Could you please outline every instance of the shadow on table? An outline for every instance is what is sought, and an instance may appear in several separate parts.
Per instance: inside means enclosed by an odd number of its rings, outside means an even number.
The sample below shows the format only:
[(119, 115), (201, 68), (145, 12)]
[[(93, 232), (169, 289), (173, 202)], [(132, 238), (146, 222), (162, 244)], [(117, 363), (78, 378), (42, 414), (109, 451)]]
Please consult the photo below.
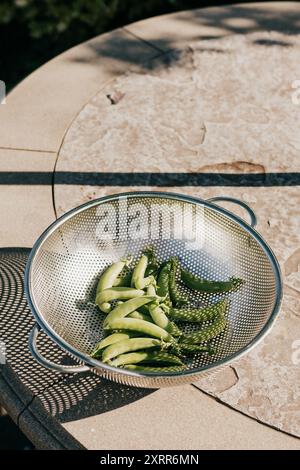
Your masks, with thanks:
[[(6, 377), (17, 396), (24, 398), (24, 389), (17, 386), (19, 382), (25, 387), (31, 397), (39, 397), (47, 411), (56, 416), (61, 421), (69, 421), (106, 412), (133, 402), (153, 392), (155, 390), (130, 387), (111, 382), (91, 373), (68, 375), (49, 370), (37, 363), (31, 355), (28, 346), (28, 335), (35, 322), (27, 303), (24, 291), (24, 272), (30, 249), (26, 248), (0, 248), (0, 339), (6, 343), (6, 361), (13, 373)], [(40, 350), (48, 359), (58, 363), (68, 364), (72, 363), (70, 357), (54, 343), (50, 339), (47, 335), (41, 332), (38, 339), (38, 346)]]
[[(176, 30), (176, 22), (179, 30), (186, 30), (182, 38), (187, 37), (187, 41), (207, 40), (221, 38), (231, 34), (248, 34), (259, 30), (268, 31), (274, 31), (284, 33), (287, 37), (287, 41), (283, 40), (272, 40), (255, 38), (252, 43), (259, 46), (279, 46), (288, 47), (293, 46), (287, 36), (293, 34), (298, 34), (300, 30), (300, 7), (296, 12), (295, 8), (283, 13), (275, 8), (254, 7), (250, 5), (246, 8), (236, 5), (217, 7), (178, 12), (173, 20), (172, 30)], [(137, 64), (140, 57), (143, 61), (144, 50), (140, 39), (130, 32), (130, 25), (127, 31), (128, 35), (124, 36), (122, 32), (117, 31), (114, 35), (102, 36), (86, 44), (94, 56), (84, 54), (71, 60), (82, 63), (89, 63), (98, 62), (101, 57), (113, 59), (130, 64)], [(175, 33), (168, 34), (166, 21), (166, 34), (158, 21), (159, 35), (154, 33), (152, 38), (148, 31), (145, 39), (157, 50), (157, 56), (174, 49), (174, 41)], [(144, 70), (151, 70), (161, 66), (162, 62), (149, 59), (140, 65)], [(180, 54), (168, 54), (163, 57), (164, 66), (180, 59)], [(192, 33), (189, 37), (188, 30), (191, 25), (199, 27), (199, 35)], [(201, 33), (204, 28), (210, 28), (213, 34)], [(116, 63), (110, 72), (117, 74)], [(109, 63), (104, 66), (109, 69)], [(140, 33), (143, 39), (142, 30)]]
[(57, 417), (62, 423), (100, 414), (128, 405), (154, 392), (156, 389), (146, 389), (126, 386), (103, 379), (92, 373), (82, 373), (74, 376), (69, 376), (45, 391), (38, 397), (44, 406), (52, 415)]

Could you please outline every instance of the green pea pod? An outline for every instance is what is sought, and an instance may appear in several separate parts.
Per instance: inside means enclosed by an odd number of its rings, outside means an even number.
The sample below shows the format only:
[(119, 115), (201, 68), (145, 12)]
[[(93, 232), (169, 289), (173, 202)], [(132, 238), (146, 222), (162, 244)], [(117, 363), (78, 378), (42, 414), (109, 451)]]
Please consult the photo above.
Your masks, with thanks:
[(182, 332), (176, 324), (170, 321), (162, 309), (157, 305), (153, 303), (149, 303), (149, 311), (153, 321), (155, 324), (164, 329), (172, 335), (175, 336), (181, 336)]
[(141, 306), (137, 309), (137, 310), (145, 315), (151, 315), (149, 314), (149, 310), (147, 306), (148, 305), (143, 305)]
[(184, 365), (161, 367), (149, 366), (145, 366), (132, 364), (128, 365), (125, 366), (126, 369), (138, 372), (143, 372), (158, 373), (156, 374), (163, 373), (173, 373), (180, 372), (186, 369), (186, 366)]
[(157, 260), (155, 254), (153, 247), (148, 247), (142, 252), (147, 256), (148, 260), (148, 264), (145, 272), (145, 276), (154, 275), (156, 275), (159, 268), (159, 265)]
[(124, 267), (128, 265), (131, 262), (132, 258), (130, 257), (131, 258), (124, 259), (110, 265), (104, 272), (101, 276), (98, 283), (96, 293), (96, 297), (99, 292), (112, 287), (119, 274), (120, 274)]
[(123, 329), (132, 331), (136, 331), (146, 335), (152, 336), (168, 342), (174, 341), (173, 337), (165, 330), (156, 325), (151, 323), (147, 321), (137, 319), (127, 318), (118, 318), (108, 322), (104, 329), (121, 330)]
[(165, 297), (169, 295), (169, 281), (171, 265), (170, 263), (166, 263), (161, 269), (158, 276), (157, 283), (157, 294), (162, 297)]
[(173, 345), (171, 349), (175, 354), (188, 356), (193, 355), (197, 353), (207, 353), (208, 355), (212, 355), (216, 354), (216, 351), (212, 346), (208, 345), (191, 344), (187, 343), (182, 343), (174, 345)]
[(172, 306), (172, 303), (167, 301), (168, 300), (164, 300), (161, 304), (160, 302), (160, 306), (167, 315), (169, 315), (170, 310)]
[(142, 289), (144, 289), (148, 287), (153, 285), (155, 283), (155, 279), (153, 275), (149, 275), (148, 277), (144, 277), (140, 284), (138, 284), (142, 286)]
[(111, 301), (121, 299), (119, 300), (130, 299), (142, 296), (145, 294), (143, 290), (136, 289), (125, 287), (112, 287), (114, 288), (109, 288), (102, 291), (98, 293), (96, 299), (96, 303), (97, 305), (101, 305), (102, 303), (106, 303)]
[(244, 282), (243, 280), (238, 278), (232, 277), (227, 281), (213, 281), (202, 278), (195, 275), (181, 268), (181, 278), (185, 285), (191, 289), (196, 290), (201, 292), (214, 293), (222, 293), (237, 290)]
[(142, 320), (146, 321), (150, 321), (148, 322), (153, 323), (153, 321), (149, 313), (147, 314), (141, 312), (136, 310), (136, 311), (131, 312), (128, 316), (128, 318), (133, 318)]
[(91, 357), (97, 358), (102, 354), (102, 350), (108, 346), (117, 342), (128, 339), (132, 337), (132, 332), (128, 333), (123, 332), (121, 333), (114, 333), (108, 336), (98, 343), (91, 354)]
[(142, 255), (135, 267), (133, 271), (131, 281), (131, 285), (137, 289), (143, 289), (153, 282), (154, 278), (155, 277), (151, 276), (145, 277), (146, 270), (149, 262), (149, 259), (152, 259), (152, 251), (148, 250), (147, 249)]
[(213, 320), (216, 316), (220, 314), (224, 314), (228, 305), (228, 299), (222, 299), (222, 300), (212, 305), (206, 307), (195, 309), (196, 308), (189, 309), (185, 308), (179, 309), (174, 308), (170, 308), (168, 315), (171, 319), (179, 321), (188, 322), (202, 322), (210, 320)]
[(182, 361), (176, 355), (161, 351), (138, 351), (119, 355), (108, 364), (117, 367), (123, 366), (127, 364), (148, 363), (155, 364), (155, 363), (163, 365), (167, 364), (168, 365), (183, 365)]
[(146, 277), (150, 275), (156, 276), (159, 266), (157, 263), (152, 263), (148, 264), (146, 269), (145, 271), (145, 275)]
[[(97, 297), (100, 292), (113, 286), (119, 274), (120, 274), (124, 267), (129, 265), (133, 258), (128, 257), (110, 265), (104, 272), (101, 276), (98, 283), (96, 291), (96, 304), (97, 302)], [(102, 303), (98, 303), (99, 308), (104, 312), (107, 313), (111, 310), (111, 306), (107, 301)]]
[(154, 286), (155, 282), (155, 280), (153, 277), (153, 281), (148, 285), (147, 290), (147, 295), (151, 295), (154, 296), (158, 295), (156, 293), (155, 284)]
[(196, 344), (208, 341), (214, 338), (224, 331), (226, 327), (227, 323), (226, 318), (222, 315), (218, 315), (212, 324), (195, 332), (183, 334), (179, 340), (179, 343), (187, 343)]
[(159, 266), (157, 261), (155, 253), (153, 247), (149, 246), (150, 247), (145, 248), (142, 253), (147, 257), (148, 261), (148, 265), (151, 266), (156, 267), (157, 270)]
[(132, 338), (123, 340), (111, 345), (104, 349), (102, 356), (102, 361), (107, 362), (116, 357), (124, 353), (136, 351), (151, 348), (160, 347), (161, 343), (158, 339), (150, 338), (144, 338), (138, 337), (136, 338)]
[(188, 297), (183, 294), (181, 294), (177, 286), (176, 279), (177, 268), (178, 264), (178, 260), (172, 257), (171, 262), (171, 268), (169, 276), (169, 292), (171, 300), (174, 304), (176, 306), (180, 306), (188, 303), (189, 300)]
[(113, 285), (114, 287), (118, 286), (119, 287), (130, 287), (131, 285), (132, 271), (128, 271), (124, 276), (118, 276), (114, 282)]
[(107, 316), (104, 321), (104, 327), (110, 324), (112, 321), (123, 318), (135, 311), (141, 306), (151, 302), (157, 298), (153, 296), (142, 296), (140, 297), (132, 298), (125, 302), (116, 306)]
[(168, 352), (164, 351), (148, 351), (147, 353), (147, 357), (143, 359), (143, 363), (147, 364), (156, 365), (157, 362), (161, 365), (184, 365), (181, 359), (177, 356)]
[(147, 359), (147, 351), (137, 351), (135, 352), (131, 352), (123, 354), (118, 355), (117, 357), (109, 361), (108, 360), (108, 364), (112, 366), (117, 367), (123, 366), (127, 364), (136, 364), (143, 361), (143, 359)]
[(104, 302), (100, 304), (99, 303), (99, 307), (101, 311), (105, 313), (109, 313), (111, 311), (112, 307), (110, 303), (108, 302)]

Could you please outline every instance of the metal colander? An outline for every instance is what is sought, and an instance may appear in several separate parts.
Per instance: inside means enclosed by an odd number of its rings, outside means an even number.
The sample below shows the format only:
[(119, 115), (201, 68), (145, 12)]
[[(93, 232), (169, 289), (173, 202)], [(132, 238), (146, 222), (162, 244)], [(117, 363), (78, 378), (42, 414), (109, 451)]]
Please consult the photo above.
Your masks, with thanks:
[[(240, 218), (215, 204), (216, 200), (227, 200), (238, 203), (248, 210), (251, 218), (251, 225), (255, 226), (255, 214), (245, 203), (231, 198), (217, 198), (207, 201), (170, 193), (136, 192), (109, 196), (90, 202), (71, 211), (52, 224), (38, 240), (32, 250), (27, 266), (25, 280), (27, 297), (37, 323), (31, 334), (30, 341), (31, 352), (39, 362), (49, 368), (67, 373), (91, 370), (103, 377), (129, 385), (145, 387), (159, 387), (187, 383), (230, 363), (252, 348), (269, 330), (278, 311), (281, 297), (281, 279), (278, 264), (272, 252), (257, 232)], [(228, 328), (212, 342), (218, 352), (213, 356), (198, 354), (188, 360), (188, 368), (184, 372), (163, 374), (139, 373), (109, 366), (88, 356), (104, 334), (102, 326), (104, 316), (94, 304), (95, 290), (99, 275), (109, 264), (130, 253), (137, 260), (142, 250), (149, 245), (153, 246), (160, 262), (176, 255), (185, 268), (202, 277), (217, 280), (227, 279), (231, 276), (243, 278), (246, 282), (239, 291), (227, 294), (230, 299), (230, 307), (228, 311)], [(40, 327), (74, 358), (83, 365), (69, 366), (52, 363), (40, 354), (35, 344)], [(193, 305), (204, 306), (220, 299), (220, 294), (198, 293), (193, 293)], [(195, 326), (187, 325), (185, 331), (192, 331)]]

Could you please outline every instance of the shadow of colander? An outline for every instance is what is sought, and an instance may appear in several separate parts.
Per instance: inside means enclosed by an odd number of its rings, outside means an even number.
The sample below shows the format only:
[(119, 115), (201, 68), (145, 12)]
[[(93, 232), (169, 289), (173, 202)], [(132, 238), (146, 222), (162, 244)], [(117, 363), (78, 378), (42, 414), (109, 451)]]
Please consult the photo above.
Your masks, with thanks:
[[(68, 376), (45, 368), (36, 362), (30, 353), (28, 346), (28, 340), (29, 334), (35, 322), (26, 300), (24, 292), (24, 272), (30, 249), (26, 248), (0, 248), (0, 341), (3, 346), (1, 350), (5, 364), (0, 365), (2, 372), (8, 364), (14, 373), (33, 395), (41, 400), (47, 411), (64, 421), (68, 421), (98, 414), (123, 406), (135, 401), (152, 392), (153, 390), (131, 387), (115, 384), (90, 373), (85, 373)], [(41, 332), (38, 339), (38, 347), (51, 361), (59, 361), (63, 364), (75, 364), (72, 358)]]

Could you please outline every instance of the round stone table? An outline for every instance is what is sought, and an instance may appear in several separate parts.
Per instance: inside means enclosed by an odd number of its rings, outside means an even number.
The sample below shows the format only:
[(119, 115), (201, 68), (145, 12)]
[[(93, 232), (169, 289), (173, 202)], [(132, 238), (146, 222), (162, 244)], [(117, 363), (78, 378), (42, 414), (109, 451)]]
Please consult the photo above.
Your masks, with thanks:
[[(299, 191), (300, 179), (300, 100), (297, 88), (300, 78), (300, 5), (293, 2), (273, 2), (193, 10), (145, 20), (100, 36), (70, 50), (46, 64), (23, 81), (7, 98), (7, 104), (0, 106), (1, 123), (0, 132), (0, 212), (2, 222), (0, 260), (2, 287), (0, 324), (8, 362), (0, 368), (0, 402), (38, 448), (139, 449), (193, 449), (300, 448), (300, 334), (299, 311), (300, 277)], [(284, 297), (279, 319), (268, 338), (249, 355), (215, 375), (188, 386), (157, 390), (135, 389), (108, 382), (91, 374), (80, 374), (70, 377), (47, 371), (33, 361), (28, 350), (27, 341), (33, 321), (23, 294), (23, 274), (30, 247), (44, 228), (70, 208), (99, 196), (126, 191), (145, 189), (173, 191), (205, 198), (218, 195), (238, 197), (252, 206), (258, 218), (258, 230), (274, 250), (281, 264), (284, 282)], [(69, 360), (42, 334), (40, 346), (53, 361)]]

